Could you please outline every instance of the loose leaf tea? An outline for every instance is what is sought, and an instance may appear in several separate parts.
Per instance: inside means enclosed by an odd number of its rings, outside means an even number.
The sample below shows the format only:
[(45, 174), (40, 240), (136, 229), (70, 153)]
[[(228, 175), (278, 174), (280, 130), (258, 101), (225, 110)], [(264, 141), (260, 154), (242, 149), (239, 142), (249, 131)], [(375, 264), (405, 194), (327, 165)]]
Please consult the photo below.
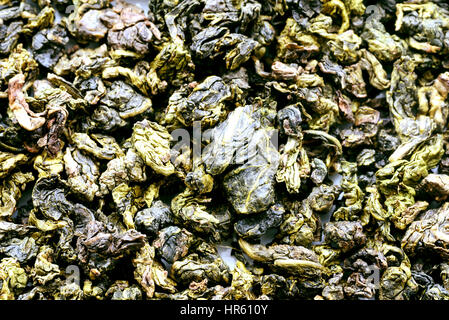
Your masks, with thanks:
[(449, 130), (449, 4), (442, 0), (235, 0), (145, 0), (129, 3), (124, 0), (0, 0), (0, 139), (0, 300), (143, 300), (147, 299), (310, 300), (449, 300)]

